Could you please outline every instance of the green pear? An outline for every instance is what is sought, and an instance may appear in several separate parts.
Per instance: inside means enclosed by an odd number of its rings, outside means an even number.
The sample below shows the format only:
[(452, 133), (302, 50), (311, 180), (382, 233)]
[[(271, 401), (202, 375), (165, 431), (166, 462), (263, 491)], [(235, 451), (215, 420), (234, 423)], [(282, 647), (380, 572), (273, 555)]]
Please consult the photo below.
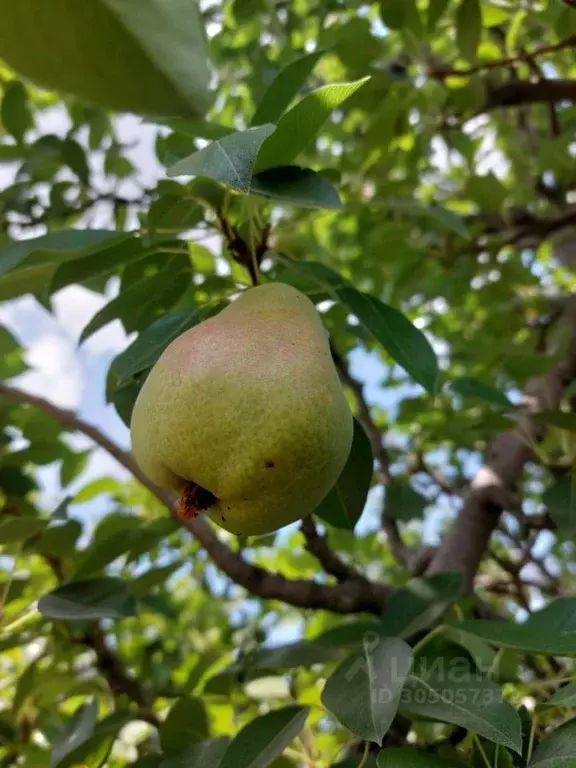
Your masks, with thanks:
[(335, 484), (349, 455), (354, 422), (331, 357), (327, 333), (311, 300), (291, 286), (271, 282), (248, 290), (221, 312), (177, 337), (164, 351), (144, 383), (135, 404), (131, 422), (132, 447), (137, 464), (157, 484), (180, 492), (179, 513), (186, 518), (205, 511), (216, 524), (237, 535), (257, 535), (272, 532), (311, 513)]

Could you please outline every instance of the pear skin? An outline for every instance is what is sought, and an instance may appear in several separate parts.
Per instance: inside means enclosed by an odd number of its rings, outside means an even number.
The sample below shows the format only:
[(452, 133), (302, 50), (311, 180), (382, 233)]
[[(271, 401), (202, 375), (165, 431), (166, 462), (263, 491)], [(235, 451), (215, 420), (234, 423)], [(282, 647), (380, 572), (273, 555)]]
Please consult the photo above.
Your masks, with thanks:
[(167, 347), (151, 371), (136, 400), (131, 421), (132, 450), (139, 466), (158, 485), (176, 490), (181, 494), (180, 510), (193, 516), (202, 510), (221, 527), (237, 535), (257, 535), (272, 532), (309, 514), (330, 491), (342, 471), (351, 447), (353, 428), (352, 416), (331, 357), (327, 333), (311, 300), (286, 284), (270, 283), (247, 290), (223, 311), (182, 334)]

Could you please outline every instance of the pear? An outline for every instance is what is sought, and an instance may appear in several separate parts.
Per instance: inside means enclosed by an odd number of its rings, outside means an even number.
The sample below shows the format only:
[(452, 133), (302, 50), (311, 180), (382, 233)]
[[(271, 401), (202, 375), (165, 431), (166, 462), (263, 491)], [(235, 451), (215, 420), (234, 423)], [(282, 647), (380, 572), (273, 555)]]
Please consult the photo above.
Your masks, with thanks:
[(184, 332), (166, 348), (146, 379), (134, 406), (131, 422), (131, 437), (134, 456), (141, 469), (157, 484), (180, 492), (179, 513), (185, 517), (192, 517), (203, 511), (222, 528), (237, 535), (257, 535), (272, 532), (311, 513), (335, 484), (350, 452), (353, 430), (352, 416), (331, 357), (327, 333), (311, 300), (287, 284), (269, 283), (249, 289), (217, 315)]

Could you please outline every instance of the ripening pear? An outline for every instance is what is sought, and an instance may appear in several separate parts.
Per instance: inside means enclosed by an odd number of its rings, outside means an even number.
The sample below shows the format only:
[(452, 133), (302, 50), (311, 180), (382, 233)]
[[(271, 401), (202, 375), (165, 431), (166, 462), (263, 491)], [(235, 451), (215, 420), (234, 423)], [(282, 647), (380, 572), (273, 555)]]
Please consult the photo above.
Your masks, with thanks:
[(241, 536), (270, 533), (312, 512), (334, 485), (348, 457), (352, 442), (353, 420), (330, 353), (328, 335), (312, 302), (292, 286), (272, 282), (248, 290), (220, 313), (183, 333), (166, 348), (144, 383), (135, 404), (131, 422), (132, 447), (137, 464), (157, 484), (180, 492), (179, 514), (191, 517), (204, 510), (220, 527)]

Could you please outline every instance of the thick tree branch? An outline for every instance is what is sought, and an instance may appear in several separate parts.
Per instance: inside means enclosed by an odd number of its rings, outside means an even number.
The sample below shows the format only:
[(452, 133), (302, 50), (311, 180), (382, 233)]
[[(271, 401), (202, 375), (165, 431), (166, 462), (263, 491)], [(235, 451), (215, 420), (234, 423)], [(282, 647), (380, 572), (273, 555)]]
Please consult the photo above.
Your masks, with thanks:
[(486, 102), (479, 110), (479, 114), (499, 108), (519, 106), (524, 104), (545, 103), (554, 103), (562, 101), (572, 102), (576, 100), (576, 80), (564, 79), (552, 79), (533, 82), (524, 80), (511, 81), (503, 84), (488, 86)]
[(324, 585), (310, 580), (290, 580), (249, 563), (238, 553), (234, 552), (224, 544), (205, 522), (199, 518), (183, 521), (176, 515), (176, 496), (171, 492), (158, 487), (142, 472), (129, 452), (123, 450), (98, 429), (79, 418), (72, 412), (60, 408), (42, 398), (5, 384), (0, 384), (0, 396), (7, 397), (17, 402), (38, 408), (72, 431), (82, 432), (112, 456), (164, 504), (206, 550), (214, 561), (228, 577), (254, 595), (263, 599), (275, 599), (301, 608), (317, 608), (344, 614), (366, 612), (380, 615), (392, 589), (382, 584), (351, 582), (339, 585)]
[(544, 429), (530, 417), (543, 410), (557, 408), (565, 386), (576, 377), (576, 296), (566, 302), (562, 321), (570, 335), (570, 343), (564, 360), (553, 367), (546, 375), (532, 379), (524, 390), (524, 408), (517, 421), (517, 427), (498, 436), (488, 449), (486, 463), (479, 471), (472, 482), (465, 502), (452, 527), (443, 540), (428, 570), (429, 574), (447, 571), (459, 571), (464, 574), (468, 587), (472, 588), (473, 581), (492, 534), (498, 524), (502, 511), (518, 506), (516, 494), (526, 463), (532, 458), (533, 448), (543, 437)]

